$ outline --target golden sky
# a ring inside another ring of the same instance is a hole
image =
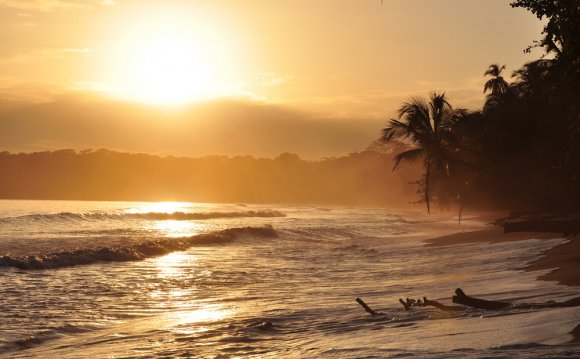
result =
[[[23,151],[63,148],[102,148],[194,156],[212,154],[274,156],[287,150],[308,158],[337,155],[365,148],[378,135],[381,127],[406,97],[435,90],[446,91],[454,105],[478,109],[482,103],[483,73],[490,63],[507,64],[509,73],[539,54],[524,54],[522,50],[540,35],[542,23],[521,9],[512,9],[507,0],[385,0],[382,6],[380,0],[49,0],[0,0],[0,150]]]

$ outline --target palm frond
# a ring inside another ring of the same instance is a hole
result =
[[[412,163],[418,160],[424,153],[425,152],[423,148],[415,148],[417,149],[413,149],[405,151],[400,153],[395,156],[395,163],[393,169],[394,170],[396,170],[399,166],[402,161],[405,161],[409,163]]]
[[[484,88],[483,93],[485,93],[493,88],[493,79],[490,79],[484,84]]]
[[[429,111],[429,107],[427,103],[423,99],[412,97],[401,106],[398,111],[399,118],[402,118],[406,116],[411,117],[419,116],[428,117]]]
[[[489,76],[496,77],[500,76],[501,72],[506,68],[506,65],[502,65],[501,68],[497,63],[495,64],[491,64],[486,71],[485,70],[484,76]]]
[[[432,108],[436,108],[438,110],[442,110],[446,107],[452,110],[452,106],[448,101],[444,92],[442,93],[435,93],[435,92],[431,95],[430,100],[430,104]]]
[[[424,100],[416,98],[411,98],[410,100],[404,103],[398,111],[399,115],[399,119],[406,122],[410,126],[414,128],[417,132],[426,135],[432,132],[432,128],[430,123],[429,110],[429,106]]]
[[[484,88],[483,93],[485,93],[489,91],[491,91],[491,93],[495,95],[504,94],[506,93],[509,85],[502,76],[497,76],[490,79],[484,84]]]
[[[459,108],[452,111],[446,111],[443,115],[439,127],[440,130],[443,131],[445,130],[450,131],[456,126],[459,121],[469,115],[469,111],[467,109]]]
[[[415,131],[412,127],[407,124],[395,119],[389,120],[389,122],[387,127],[383,129],[383,141],[388,142],[396,138],[403,140],[406,140],[412,137]]]

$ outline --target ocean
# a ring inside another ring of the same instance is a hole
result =
[[[231,204],[51,201],[0,201],[0,358],[15,358],[403,358],[408,357],[447,358],[580,357],[580,344],[570,344],[570,331],[579,324],[580,308],[568,308],[486,311],[475,309],[447,313],[432,307],[403,311],[397,299],[426,297],[448,304],[455,288],[460,287],[469,295],[517,302],[561,301],[580,295],[578,289],[535,279],[546,271],[528,272],[523,268],[544,251],[566,241],[559,239],[426,247],[423,240],[453,232],[473,230],[487,225],[482,217],[465,218],[460,224],[452,214],[427,215],[419,208],[414,212],[375,208]],[[355,300],[358,296],[382,315],[370,316]]]

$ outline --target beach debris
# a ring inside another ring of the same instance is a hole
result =
[[[379,313],[373,310],[360,298],[356,298],[356,300],[365,310],[366,311],[373,316],[381,315],[383,313]]]
[[[471,297],[466,295],[460,287],[455,290],[455,294],[452,298],[452,303],[462,304],[467,306],[476,308],[481,309],[491,310],[502,309],[508,307],[512,305],[512,303],[499,301],[493,301],[487,300]]]
[[[580,306],[580,297],[576,297],[562,302],[557,302],[552,300],[542,303],[520,303],[516,304],[504,301],[497,301],[481,299],[466,295],[462,288],[456,288],[455,294],[452,298],[453,303],[462,305],[446,305],[433,300],[426,299],[428,298],[423,296],[423,300],[419,299],[415,300],[407,297],[404,301],[401,297],[397,300],[403,305],[403,310],[408,311],[415,307],[421,307],[432,306],[445,311],[463,311],[469,307],[487,310],[522,309],[562,308],[569,307],[575,307]],[[384,315],[371,309],[360,297],[355,299],[371,316]]]

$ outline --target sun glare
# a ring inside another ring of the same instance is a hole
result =
[[[197,222],[192,221],[170,220],[166,220],[162,221],[157,221],[152,227],[153,230],[159,231],[164,233],[165,237],[171,237],[175,238],[182,237],[189,237],[194,236],[198,234],[204,229],[204,225]]]
[[[144,203],[140,205],[127,210],[127,213],[148,213],[152,212],[165,213],[170,213],[186,211],[186,209],[192,204],[187,202],[152,202],[150,203]]]
[[[201,19],[192,17],[192,10],[161,6],[132,14],[125,20],[126,24],[120,27],[112,53],[107,70],[110,79],[121,96],[148,103],[173,105],[229,95],[242,64],[237,55],[235,64],[232,60],[232,39],[224,25],[212,20],[209,16]]]
[[[212,54],[206,43],[194,38],[185,38],[180,34],[169,31],[165,33],[161,32],[142,40],[133,50],[132,63],[128,76],[128,85],[130,93],[141,99],[151,102],[172,104],[212,96],[216,91],[215,75],[216,71],[215,62],[211,60]]]

